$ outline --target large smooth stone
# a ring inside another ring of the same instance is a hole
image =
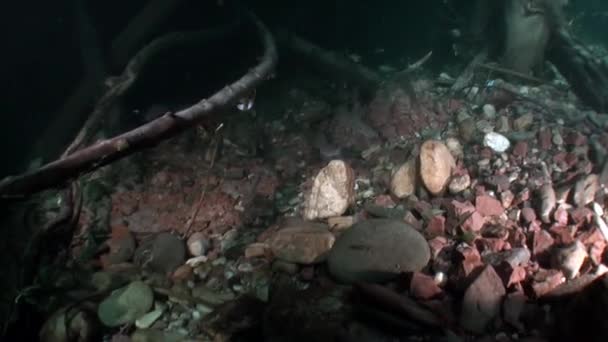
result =
[[[126,286],[112,293],[109,297],[102,301],[98,307],[98,317],[103,324],[108,327],[117,327],[125,324],[132,323],[151,309],[154,299],[154,295],[152,289],[148,285],[141,281],[135,281]]]
[[[359,281],[374,282],[381,282],[390,280],[403,272],[411,272],[418,271],[427,265],[430,259],[430,249],[426,240],[421,234],[409,225],[403,222],[389,219],[370,219],[355,224],[338,238],[331,251],[328,260],[329,271],[334,278],[345,283],[351,283]]]

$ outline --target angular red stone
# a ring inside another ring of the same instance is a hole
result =
[[[458,250],[461,258],[461,269],[465,277],[469,275],[476,269],[484,265],[482,261],[481,262],[481,257],[477,249],[473,247],[463,247]]]
[[[434,298],[442,294],[442,289],[436,284],[435,280],[431,276],[418,272],[414,272],[410,281],[410,293],[416,298],[426,300]]]
[[[476,197],[475,203],[475,207],[477,211],[483,216],[498,216],[500,215],[505,211],[500,201],[497,199],[488,195],[482,195]]]
[[[514,266],[510,265],[507,261],[505,261],[496,266],[496,271],[502,279],[504,284],[506,288],[510,288],[513,285],[519,284],[526,279],[527,275],[526,269],[521,266]]]
[[[467,330],[479,334],[483,333],[493,320],[499,315],[502,301],[505,294],[505,289],[500,278],[496,273],[493,267],[488,264],[471,284],[465,292],[461,307],[462,307],[460,318],[461,326]]]
[[[587,144],[587,137],[581,133],[577,131],[573,131],[569,133],[564,137],[564,142],[567,144],[577,146],[582,146],[586,144]]]
[[[528,143],[525,141],[518,141],[520,142],[516,143],[514,147],[512,152],[514,156],[524,158],[527,156],[528,150]]]
[[[550,130],[546,128],[539,132],[539,144],[541,149],[546,150],[547,150],[552,147],[552,134]]]
[[[554,241],[553,237],[545,230],[540,230],[533,233],[532,252],[533,256],[537,258],[541,257],[544,253],[548,252],[553,245]]]
[[[396,204],[390,195],[389,195],[383,194],[385,195],[380,195],[375,198],[373,202],[375,205],[380,206],[386,208],[393,208],[397,205]]]
[[[563,205],[560,205],[555,211],[553,216],[554,216],[555,221],[560,225],[564,226],[568,224],[568,213],[566,209]]]
[[[542,296],[548,293],[555,288],[564,282],[565,278],[562,272],[557,270],[551,270],[541,269],[534,275],[532,287],[535,294],[537,298]]]
[[[574,234],[571,228],[568,226],[561,225],[556,223],[549,229],[551,233],[555,236],[555,239],[556,243],[561,244],[569,244],[573,242],[574,240]]]
[[[437,257],[443,248],[445,248],[448,244],[448,240],[444,237],[442,236],[438,236],[428,241],[431,252],[431,253],[433,259],[437,258]]]
[[[432,237],[445,235],[445,222],[446,221],[445,217],[441,215],[436,215],[438,216],[433,216],[429,221],[427,227],[427,233]]]
[[[526,207],[521,210],[521,216],[523,219],[525,223],[530,223],[536,220],[537,217],[534,209],[529,207]]]
[[[475,241],[475,242],[479,249],[483,251],[484,252],[490,252],[495,253],[499,252],[503,250],[507,242],[505,240],[498,238],[480,238]]]
[[[592,222],[593,217],[593,213],[589,208],[583,207],[579,207],[581,208],[575,208],[569,211],[570,217],[574,224],[579,225],[588,223]]]

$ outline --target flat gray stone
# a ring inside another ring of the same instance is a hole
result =
[[[401,273],[418,271],[427,265],[430,259],[430,249],[428,243],[422,235],[408,224],[400,221],[388,219],[369,219],[355,224],[337,239],[328,257],[328,265],[330,274],[339,281],[346,283],[351,283],[359,281],[372,282],[381,282],[390,280]]]

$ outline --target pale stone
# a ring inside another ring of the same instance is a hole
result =
[[[403,164],[395,170],[392,176],[390,188],[392,193],[399,198],[404,198],[410,196],[414,194],[416,189],[416,166],[415,160],[410,160]]]
[[[448,184],[452,171],[455,167],[455,161],[452,155],[446,145],[439,141],[433,140],[428,140],[422,144],[420,151],[420,176],[427,190],[433,195],[437,195],[443,192]]]
[[[324,168],[318,173],[314,180],[313,185],[306,199],[303,216],[308,220],[312,220],[337,216],[341,216],[355,200],[354,181],[355,181],[354,172],[350,166],[343,161],[339,160],[333,160]]]

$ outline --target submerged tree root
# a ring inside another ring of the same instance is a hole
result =
[[[160,142],[174,136],[183,131],[196,125],[202,118],[226,108],[233,104],[242,96],[270,77],[278,60],[278,55],[273,36],[263,23],[254,15],[250,13],[248,17],[256,27],[264,48],[264,53],[258,64],[238,80],[222,89],[210,97],[202,100],[190,107],[174,113],[170,112],[146,124],[114,137],[100,141],[90,146],[66,155],[62,158],[49,163],[36,170],[20,175],[4,179],[0,184],[0,197],[5,198],[26,196],[48,188],[60,185],[69,180],[125,157],[139,150],[154,146]],[[130,76],[131,67],[127,67],[124,77],[128,79],[114,88],[109,92],[113,92],[112,98],[123,93],[132,82]],[[152,43],[150,49],[154,51],[162,47],[167,41],[160,40]],[[130,65],[139,63],[136,56]],[[74,145],[79,145],[77,140]]]

